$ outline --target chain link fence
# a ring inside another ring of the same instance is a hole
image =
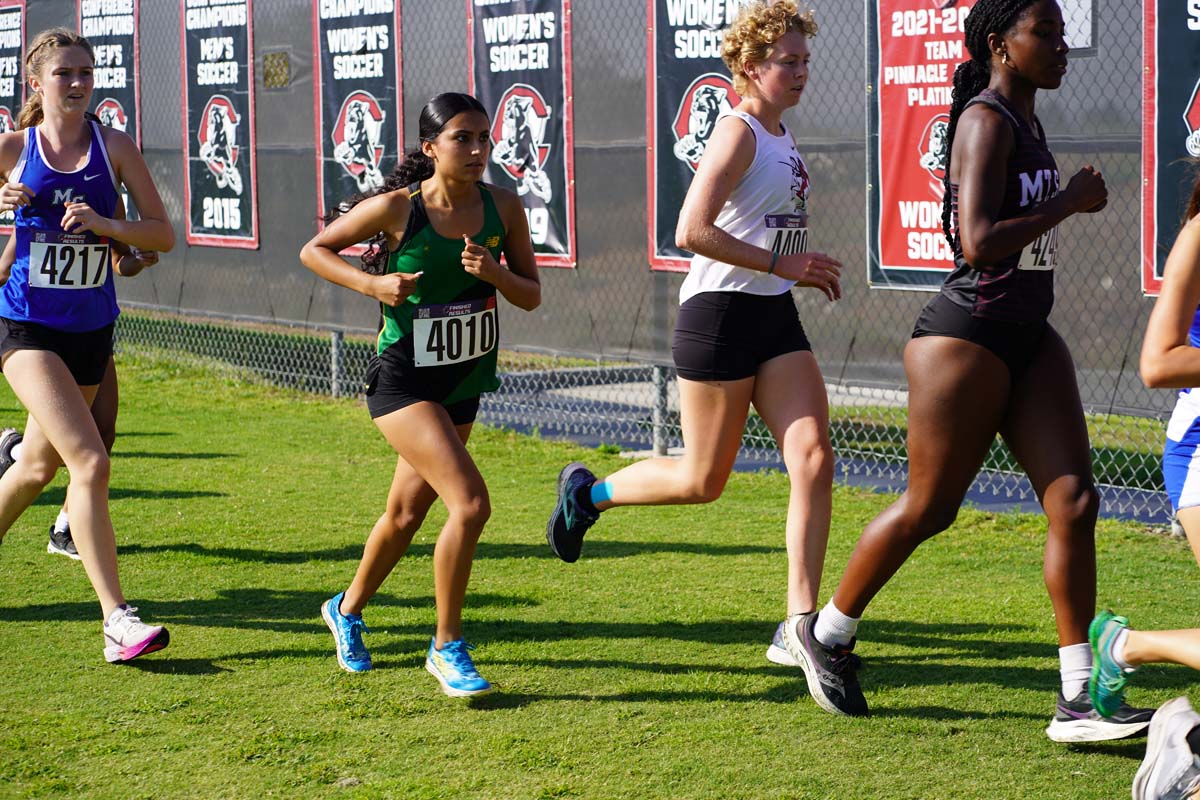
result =
[[[579,267],[542,270],[544,304],[532,314],[502,308],[504,387],[484,400],[482,421],[637,449],[681,447],[669,344],[681,275],[649,271],[646,250],[646,0],[574,0],[572,11]],[[339,395],[359,392],[378,312],[372,302],[315,278],[297,262],[298,249],[315,230],[312,4],[304,0],[254,0],[262,248],[250,251],[181,246],[153,270],[118,285],[124,309],[118,332],[122,348],[168,348],[257,373],[274,382]],[[1096,55],[1075,60],[1062,90],[1040,94],[1038,110],[1064,174],[1090,162],[1103,169],[1111,193],[1105,213],[1072,218],[1061,230],[1057,304],[1051,320],[1071,346],[1091,429],[1095,470],[1107,512],[1162,519],[1168,512],[1158,467],[1164,419],[1174,400],[1171,392],[1145,390],[1136,373],[1137,354],[1151,304],[1139,291],[1141,3],[1110,0],[1097,8]],[[814,4],[821,29],[813,44],[812,76],[803,100],[788,120],[812,174],[812,248],[833,254],[849,266],[840,303],[829,304],[815,291],[797,291],[796,301],[826,378],[832,409],[832,436],[842,475],[897,480],[904,472],[906,400],[901,354],[926,292],[870,290],[866,283],[866,134],[863,4],[839,1]],[[178,42],[179,4],[168,2],[141,3],[144,145],[148,161],[182,242],[183,197],[179,51],[160,42]],[[462,1],[406,0],[402,5],[405,142],[413,143],[419,109],[434,93],[467,90],[466,25]],[[1005,447],[996,443],[977,488],[1016,500],[1030,500],[1033,493]],[[30,0],[28,32],[73,19],[75,0]],[[751,419],[741,457],[752,464],[780,464],[769,434]],[[267,53],[286,53],[292,79],[285,89],[263,89],[261,59]]]

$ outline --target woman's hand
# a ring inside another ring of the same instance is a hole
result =
[[[398,306],[417,290],[417,281],[423,275],[423,271],[416,273],[390,273],[374,277],[370,287],[369,295],[385,305],[393,307]]]
[[[1105,182],[1100,172],[1096,170],[1090,165],[1084,165],[1070,180],[1064,192],[1068,195],[1072,208],[1077,213],[1094,213],[1103,209],[1107,201],[1107,190]]]
[[[813,252],[792,254],[778,257],[774,274],[789,280],[794,280],[798,286],[816,288],[823,292],[831,302],[841,298],[840,282],[841,262],[825,254]]]
[[[61,227],[66,233],[80,233],[88,231],[98,235],[108,235],[107,223],[110,221],[96,212],[86,202],[65,203],[66,212],[63,217]]]
[[[0,189],[0,212],[11,212],[30,203],[35,194],[28,186],[20,183],[5,183]]]
[[[497,284],[501,268],[494,258],[489,250],[471,241],[468,235],[463,235],[464,249],[461,256],[461,262],[465,271],[475,277],[493,285]]]

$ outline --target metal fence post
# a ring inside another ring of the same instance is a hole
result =
[[[343,373],[344,347],[344,336],[343,331],[331,331],[330,347],[331,351],[330,376],[331,396],[337,398],[341,396],[341,377]]]
[[[654,403],[652,415],[653,443],[653,451],[655,456],[665,456],[667,452],[667,438],[665,430],[668,406],[668,391],[667,368],[657,364],[652,368],[654,395]]]

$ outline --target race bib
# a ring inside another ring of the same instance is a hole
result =
[[[763,246],[776,254],[783,255],[806,252],[808,241],[807,214],[777,214],[764,216],[764,226],[766,233],[766,241]]]
[[[1018,270],[1049,271],[1055,269],[1057,261],[1058,226],[1044,233],[1022,251],[1018,265]]]
[[[417,367],[439,366],[477,359],[495,349],[498,341],[498,328],[495,296],[441,305],[420,305],[415,310],[413,321],[414,360]]]
[[[103,237],[96,241],[96,237],[86,234],[71,234],[48,231],[30,232],[28,273],[30,287],[57,289],[89,289],[103,286],[107,277],[109,265],[109,248],[108,239]]]

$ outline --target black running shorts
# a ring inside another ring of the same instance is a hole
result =
[[[672,344],[672,353],[679,377],[695,381],[724,381],[745,379],[756,374],[760,365],[778,356],[795,351],[812,351],[790,292],[766,296],[730,291],[700,293],[688,299],[679,309]]]
[[[79,387],[98,385],[103,378],[113,351],[114,323],[93,331],[79,333],[62,331],[35,323],[0,318],[0,360],[9,352],[20,350],[37,350],[53,352],[61,358]]]
[[[1011,381],[1016,381],[1029,366],[1037,355],[1048,326],[1046,321],[1022,323],[1007,322],[978,318],[940,293],[925,306],[917,320],[912,337],[939,336],[961,339],[975,343],[990,351],[1004,362],[1009,370]]]
[[[366,401],[371,418],[375,419],[419,402],[435,402],[444,407],[454,425],[466,425],[475,422],[480,403],[478,396],[451,403],[415,394],[412,389],[412,381],[404,381],[391,361],[373,355],[368,368],[366,378]]]

